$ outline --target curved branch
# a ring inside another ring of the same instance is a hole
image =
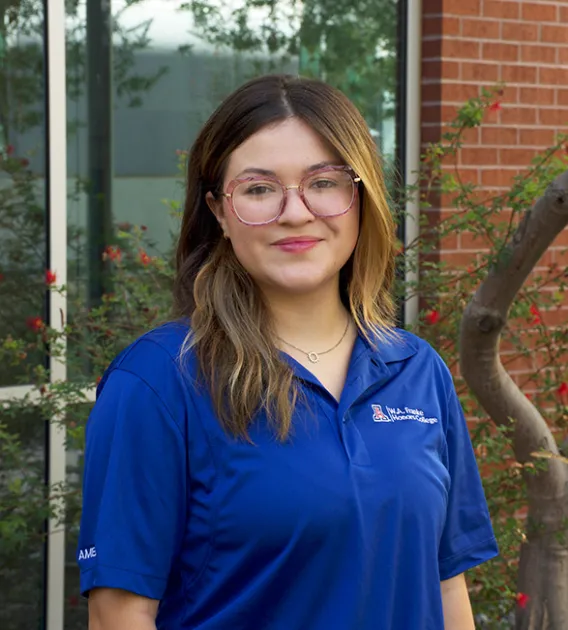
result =
[[[517,460],[522,463],[530,461],[532,452],[544,449],[558,455],[558,448],[549,427],[540,413],[522,393],[502,365],[499,354],[499,342],[512,302],[536,264],[557,236],[568,224],[568,170],[553,181],[545,193],[524,216],[512,237],[499,254],[497,260],[465,309],[461,324],[460,365],[464,379],[485,410],[497,425],[507,425],[512,418],[515,422],[514,449]],[[568,468],[562,461],[552,459],[547,470],[534,478],[539,490],[546,495],[541,499],[564,496],[567,490]],[[547,479],[543,485],[536,478]]]

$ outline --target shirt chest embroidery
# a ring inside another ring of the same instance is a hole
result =
[[[434,424],[438,423],[438,419],[434,417],[427,417],[423,409],[406,407],[392,407],[385,405],[383,411],[383,406],[379,404],[371,404],[373,415],[373,421],[377,423],[388,423],[408,421],[414,421],[426,424]]]

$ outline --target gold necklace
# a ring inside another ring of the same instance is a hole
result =
[[[347,333],[349,327],[350,319],[348,318],[346,326],[344,331],[341,337],[337,343],[327,350],[318,353],[313,351],[308,352],[290,343],[278,336],[275,337],[290,347],[291,347],[305,355],[311,363],[318,363],[320,359],[320,356],[331,352],[339,346],[344,339]]]

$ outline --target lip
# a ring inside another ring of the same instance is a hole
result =
[[[279,240],[271,244],[286,252],[301,252],[309,250],[318,244],[322,239],[311,237],[303,237],[300,236],[296,237],[290,237]]]

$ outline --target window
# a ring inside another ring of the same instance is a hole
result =
[[[389,164],[394,160],[396,146],[398,17],[400,0],[243,0],[115,0],[105,3],[94,0],[30,0],[0,12],[0,212],[0,349],[7,338],[18,340],[36,339],[41,322],[60,328],[63,321],[80,317],[80,306],[97,306],[113,288],[113,271],[107,257],[137,229],[144,232],[149,254],[169,251],[179,223],[178,207],[183,198],[181,160],[204,122],[225,96],[249,78],[272,71],[320,77],[343,90],[358,105]],[[10,574],[0,561],[0,579],[16,583],[18,570],[34,583],[25,589],[34,603],[0,625],[8,630],[41,627],[51,630],[78,630],[86,625],[85,603],[79,599],[73,524],[68,523],[66,540],[54,519],[41,521],[49,532],[49,565],[44,565],[45,549],[29,531],[21,566],[10,565]],[[48,425],[41,413],[31,413],[29,403],[18,417],[14,402],[9,423],[6,408],[0,406],[0,426],[13,437],[22,433],[27,451],[51,483],[65,480],[77,488],[81,465],[80,445],[65,441],[68,436],[55,421],[75,413],[84,419],[89,405],[61,411]],[[91,400],[98,365],[88,357],[70,365],[80,342],[69,339],[67,361],[53,361],[32,352],[15,367],[0,360],[0,405],[22,400],[32,392],[26,366],[41,364],[51,368],[51,381],[66,380],[88,384],[87,398]],[[67,297],[46,291],[46,269],[57,273],[57,282],[67,283]],[[0,470],[0,497],[18,473],[15,461],[10,470]],[[16,591],[9,590],[8,611],[23,605]],[[40,591],[45,595],[46,608],[41,604]]]

